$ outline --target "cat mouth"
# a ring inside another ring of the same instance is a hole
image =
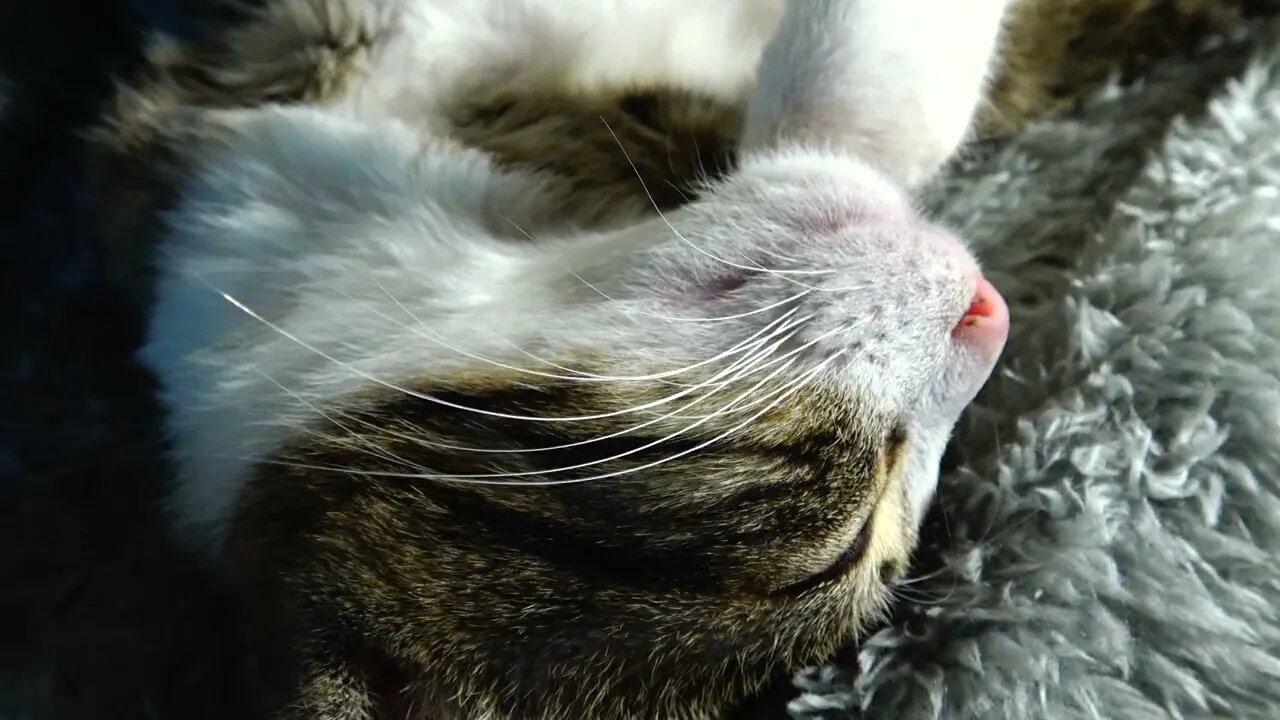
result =
[[[864,523],[851,544],[825,569],[800,581],[785,585],[771,592],[770,596],[781,597],[792,597],[802,595],[846,576],[856,567],[866,554],[872,536],[876,506],[874,504]]]

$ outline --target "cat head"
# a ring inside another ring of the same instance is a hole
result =
[[[765,679],[773,667],[818,659],[880,616],[914,546],[949,431],[995,365],[1007,332],[1008,312],[961,240],[917,214],[901,186],[920,169],[920,157],[873,152],[796,120],[813,105],[802,91],[748,116],[739,159],[727,175],[696,184],[694,200],[640,220],[578,228],[547,211],[568,194],[595,192],[550,172],[500,166],[491,155],[424,132],[405,117],[362,116],[357,105],[264,106],[183,114],[183,178],[156,257],[159,274],[145,361],[160,377],[180,472],[171,503],[180,535],[227,559],[252,607],[289,618],[289,640],[302,648],[296,677],[353,665],[368,693],[503,717],[667,717],[677,705],[694,715]],[[373,667],[395,680],[392,689],[373,690]],[[317,687],[349,687],[322,677]]]

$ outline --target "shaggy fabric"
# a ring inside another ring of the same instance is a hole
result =
[[[1280,26],[1271,25],[1186,63],[1174,63],[1135,88],[1107,90],[1071,117],[1037,124],[1006,145],[977,149],[930,193],[928,207],[971,239],[1012,308],[1013,331],[1002,368],[962,423],[930,526],[932,545],[921,552],[922,579],[904,589],[897,619],[842,664],[806,671],[796,680],[804,693],[788,705],[795,718],[1280,718]]]
[[[750,713],[757,718],[904,720],[931,718],[1275,718],[1280,701],[1280,232],[1280,26],[1268,24],[1189,61],[1168,63],[1139,85],[1109,89],[1069,117],[1037,124],[1009,141],[973,149],[927,197],[929,207],[973,240],[1013,309],[1014,329],[1002,369],[961,424],[913,581],[890,625],[831,664],[802,673]],[[75,188],[76,148],[67,129],[82,121],[106,87],[85,68],[59,75],[51,101],[31,102],[38,79],[14,77],[8,116],[0,118],[0,177],[9,189],[0,205],[0,284],[7,326],[0,338],[0,543],[0,578],[15,579],[0,595],[0,718],[241,718],[234,694],[236,630],[217,587],[169,546],[147,510],[163,477],[147,378],[128,359],[141,325],[93,271],[98,262]],[[58,45],[87,48],[110,34],[110,9]],[[26,34],[0,50],[31,54],[51,45]]]

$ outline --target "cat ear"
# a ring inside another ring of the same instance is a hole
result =
[[[1005,10],[1012,0],[788,0],[781,22],[759,65],[757,87],[749,102],[742,143],[746,150],[765,150],[787,144],[816,144],[836,148],[859,156],[905,186],[915,186],[932,175],[966,138],[989,73]]]

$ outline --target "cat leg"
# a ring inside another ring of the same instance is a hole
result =
[[[928,179],[966,139],[990,71],[1008,0],[792,0],[787,6],[778,32],[766,50],[759,71],[759,85],[749,102],[744,138],[745,147],[760,149],[779,143],[837,145],[854,153],[900,184],[911,188]]]

